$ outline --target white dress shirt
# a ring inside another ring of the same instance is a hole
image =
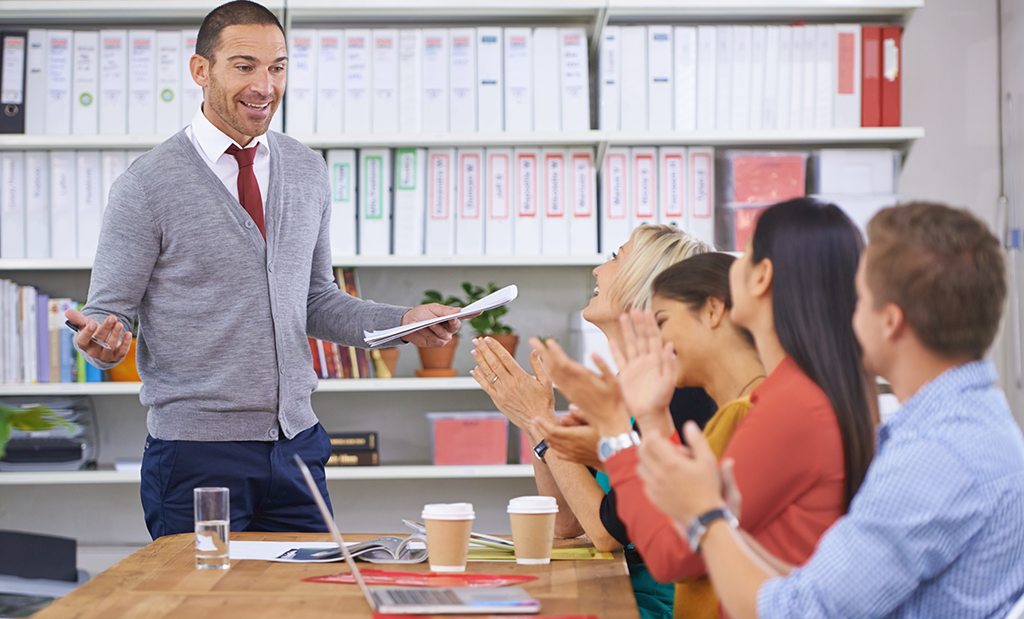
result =
[[[191,123],[186,129],[186,133],[199,154],[236,200],[238,200],[237,182],[239,170],[237,160],[225,152],[230,145],[241,146],[211,123],[200,108],[193,118]],[[265,214],[270,172],[270,153],[266,133],[254,138],[246,148],[258,148],[254,163],[254,172],[259,186]]]

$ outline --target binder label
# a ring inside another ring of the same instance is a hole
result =
[[[510,215],[508,194],[510,165],[508,155],[502,154],[494,154],[488,157],[488,172],[489,184],[488,193],[489,219],[509,219]]]
[[[517,216],[531,218],[537,216],[537,208],[536,201],[537,195],[536,178],[536,155],[530,154],[522,154],[517,157],[518,175],[518,186],[519,194]]]
[[[333,202],[350,202],[352,194],[351,190],[352,186],[352,172],[350,163],[335,163],[332,170]]]
[[[838,68],[837,83],[837,92],[841,95],[851,95],[855,94],[855,70],[856,38],[854,34],[849,32],[842,32],[838,34],[837,49]]]
[[[593,162],[591,154],[577,154],[572,156],[573,177],[573,215],[577,218],[584,218],[593,216],[593,197],[592,193],[593,183]]]
[[[604,181],[606,185],[606,202],[609,219],[627,219],[625,188],[625,182],[627,170],[626,154],[606,154],[606,172]]]
[[[648,219],[655,217],[653,194],[653,189],[655,166],[653,155],[637,155],[634,159],[635,194],[634,199],[637,218]]]
[[[464,219],[480,219],[480,193],[481,155],[474,153],[459,154],[460,164],[460,178],[459,182],[460,202],[460,216]]]
[[[24,101],[24,76],[25,48],[26,40],[24,36],[13,36],[9,35],[3,38],[2,81],[0,81],[0,104],[7,105],[21,105]],[[16,115],[17,111],[10,112],[5,107],[4,114],[8,116]]]
[[[694,198],[692,216],[701,219],[710,219],[712,215],[711,180],[712,164],[710,155],[705,153],[695,153],[691,159],[691,166],[693,194]]]
[[[384,190],[383,185],[384,181],[382,171],[383,161],[381,156],[367,156],[363,159],[364,173],[363,186],[365,191],[364,212],[364,218],[370,220],[378,220],[384,218],[383,205]]]
[[[565,214],[565,207],[563,203],[564,157],[561,153],[545,155],[546,203],[546,216],[553,218],[563,218]]]
[[[665,193],[664,216],[673,219],[682,218],[684,214],[682,188],[683,156],[679,154],[668,154],[663,157],[664,165],[662,171],[664,177],[662,186]]]
[[[417,161],[418,155],[416,149],[412,148],[397,150],[397,188],[400,190],[415,190],[417,183]]]
[[[429,213],[431,219],[444,220],[449,218],[449,203],[448,178],[450,162],[448,154],[431,154],[428,158],[429,176],[428,187]]]

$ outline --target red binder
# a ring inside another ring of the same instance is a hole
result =
[[[882,110],[882,126],[889,127],[896,127],[901,126],[901,106],[902,40],[902,27],[896,26],[887,26],[882,29],[882,83],[881,88]]]
[[[882,67],[881,52],[881,27],[865,25],[862,29],[862,84],[861,127],[878,127],[882,125],[881,98],[881,71]]]

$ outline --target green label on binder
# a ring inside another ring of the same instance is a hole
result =
[[[361,192],[363,207],[363,214],[365,219],[384,219],[384,213],[383,201],[385,195],[383,189],[383,158],[379,156],[366,156],[362,163],[363,177],[361,185],[367,189]]]

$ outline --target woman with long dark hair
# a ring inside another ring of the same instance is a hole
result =
[[[737,515],[754,544],[789,564],[798,565],[810,558],[822,534],[847,510],[873,456],[873,411],[869,385],[851,323],[856,301],[854,279],[863,243],[859,230],[837,206],[801,199],[773,205],[763,212],[746,253],[730,268],[731,321],[750,332],[768,377],[751,394],[752,406],[732,437],[722,456],[734,462],[732,473],[743,498],[742,512]],[[635,339],[626,341],[618,378],[607,372],[598,377],[567,358],[555,344],[532,341],[559,387],[608,442],[603,461],[619,498],[619,514],[652,574],[661,582],[706,575],[705,565],[683,537],[664,534],[675,528],[668,516],[651,508],[637,473],[637,450],[619,436],[628,430],[628,415],[644,416],[632,403],[638,390],[623,377],[645,375],[645,370],[656,371],[657,356]],[[677,616],[693,616],[684,597],[676,601]]]

